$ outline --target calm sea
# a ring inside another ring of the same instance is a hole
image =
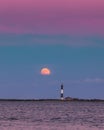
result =
[[[104,130],[104,102],[72,102],[44,101],[0,101],[0,130]]]

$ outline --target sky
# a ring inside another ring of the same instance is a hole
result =
[[[104,0],[43,0],[0,0],[0,98],[5,98],[9,99],[13,98],[18,99],[29,99],[52,98],[60,98],[60,86],[63,82],[64,88],[64,97],[70,96],[71,97],[88,99],[95,98],[100,99],[104,99]],[[49,68],[51,71],[51,75],[40,75],[40,70],[45,67]]]

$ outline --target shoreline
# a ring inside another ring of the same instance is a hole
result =
[[[76,99],[72,98],[74,99],[62,99],[64,100],[58,99],[0,99],[0,101],[57,101],[66,102],[70,102],[75,101],[76,102],[77,101],[86,102],[84,101],[89,102],[104,102],[104,100],[102,99]]]

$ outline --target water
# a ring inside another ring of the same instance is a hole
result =
[[[0,101],[0,130],[104,130],[104,102],[70,102],[50,101]]]

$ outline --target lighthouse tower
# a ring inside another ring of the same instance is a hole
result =
[[[63,91],[64,93],[63,84],[61,84],[61,92],[60,97],[62,101],[64,98]]]

